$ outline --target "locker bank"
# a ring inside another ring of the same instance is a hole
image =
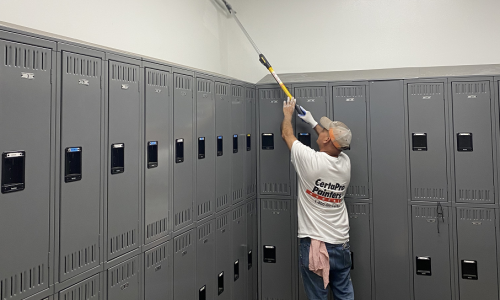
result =
[[[259,63],[232,65],[246,55],[239,41],[230,41],[237,32],[222,28],[216,42],[198,41],[218,45],[216,57],[210,47],[186,54],[216,61],[204,64],[195,59],[172,62],[149,48],[123,44],[123,48],[80,40],[80,35],[64,36],[4,22],[0,12],[0,151],[2,158],[0,205],[0,300],[307,300],[299,269],[299,240],[297,236],[297,178],[287,146],[280,135],[285,95],[273,76],[251,69]],[[498,188],[500,64],[456,64],[448,66],[420,66],[351,71],[335,71],[290,69],[279,76],[300,105],[312,113],[317,120],[323,116],[346,123],[354,135],[347,153],[352,163],[351,178],[345,197],[350,226],[351,276],[356,300],[499,300],[500,249]],[[291,121],[298,141],[318,152],[317,133],[297,116]],[[220,14],[208,0],[204,11],[193,11],[214,35],[211,16]],[[260,25],[242,10],[256,4],[240,3],[242,15],[255,31]],[[185,53],[190,39],[184,38],[177,46]],[[194,4],[156,4],[188,8]],[[220,63],[220,56],[234,57]],[[176,29],[187,34],[191,28]],[[292,13],[292,8],[284,8],[284,13]],[[169,47],[177,47],[173,39]]]

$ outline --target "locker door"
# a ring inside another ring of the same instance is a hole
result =
[[[257,153],[258,149],[257,146],[259,137],[257,130],[257,119],[256,94],[256,90],[252,88],[251,97],[251,102],[252,118],[251,120],[252,124],[251,131],[250,131],[253,138],[251,138],[252,147],[252,151],[251,174],[253,182],[253,187],[252,191],[255,196],[257,193],[257,163],[258,165],[257,157]]]
[[[415,300],[451,300],[451,279],[450,264],[449,229],[450,220],[448,207],[434,206],[419,206],[413,205],[412,210],[413,255],[413,270],[414,292]]]
[[[61,154],[60,161],[62,173],[60,180],[60,233],[59,280],[63,281],[99,265],[100,261],[98,248],[100,235],[101,178],[101,110],[102,104],[101,81],[102,59],[67,52],[63,52],[62,59],[61,124]]]
[[[253,164],[253,158],[255,151],[256,142],[254,132],[254,108],[255,102],[254,98],[255,94],[255,90],[247,87],[246,92],[245,111],[246,121],[245,127],[246,138],[245,145],[244,149],[246,149],[245,166],[245,187],[246,193],[245,195],[247,199],[255,195],[255,184],[256,178],[255,171],[256,165]]]
[[[370,205],[367,203],[351,203],[346,205],[349,215],[349,221],[350,229],[349,233],[350,237],[350,246],[352,262],[351,273],[351,277],[355,295],[360,299],[372,299],[371,282],[372,275],[371,268],[371,249],[370,218]]]
[[[145,75],[145,129],[146,135],[144,143],[145,152],[145,241],[148,243],[167,235],[169,231],[169,212],[171,201],[169,190],[170,190],[169,169],[171,162],[169,154],[171,140],[170,133],[172,122],[170,115],[172,105],[171,74],[167,72],[146,68]]]
[[[237,299],[246,300],[249,294],[247,291],[247,285],[248,281],[247,277],[248,273],[247,255],[247,217],[245,208],[245,204],[232,210],[232,229],[233,237],[232,241],[233,249],[233,253],[232,257],[233,267],[232,277],[234,284],[233,295],[233,299]]]
[[[286,299],[291,299],[292,295],[292,241],[291,224],[291,205],[289,200],[269,200],[261,199],[261,230],[260,234],[261,240],[261,253],[260,257],[261,263],[261,270],[260,268],[262,286],[261,289],[263,299],[269,298]]]
[[[174,299],[195,299],[195,280],[196,262],[195,243],[195,234],[192,229],[186,233],[180,235],[174,239],[174,280],[173,284],[174,288]]]
[[[207,223],[202,225],[197,228],[197,253],[196,276],[196,289],[197,297],[194,299],[201,300],[214,300],[217,294],[217,288],[215,275],[215,246],[216,248],[215,220],[212,220]]]
[[[107,270],[107,300],[135,300],[139,299],[139,264],[138,255],[114,267]]]
[[[233,278],[233,270],[231,234],[230,212],[224,214],[216,219],[216,269],[214,275],[217,285],[216,298],[220,300],[232,300]]]
[[[495,211],[492,209],[457,208],[457,224],[458,268],[460,300],[485,299],[498,299],[497,259],[496,244]]]
[[[108,260],[115,258],[138,247],[138,234],[139,204],[140,200],[139,191],[139,149],[142,145],[140,138],[140,101],[138,85],[139,77],[139,67],[134,65],[111,61],[109,61],[109,133],[108,156],[109,168],[107,173],[108,179],[107,219],[108,241]]]
[[[247,275],[248,281],[247,279],[248,300],[256,300],[257,294],[257,262],[256,244],[254,242],[254,235],[256,235],[254,229],[256,221],[255,218],[256,212],[255,201],[253,200],[248,202],[246,206],[247,216],[247,251],[246,268],[248,273]]]
[[[245,122],[245,107],[244,88],[236,85],[231,85],[232,95],[231,114],[232,128],[231,126],[232,132],[231,140],[232,150],[232,198],[233,204],[241,201],[245,199],[244,187],[245,171],[245,159],[246,145]]]
[[[61,291],[57,293],[57,299],[60,300],[74,299],[95,300],[100,300],[104,298],[101,295],[101,274],[97,274],[84,280]]]
[[[327,115],[327,107],[326,103],[327,99],[326,91],[326,87],[316,87],[313,86],[309,87],[298,87],[294,88],[294,93],[298,105],[311,112],[318,123],[320,118]],[[308,124],[304,122],[295,114],[296,124],[295,132],[298,139],[308,146],[319,152],[319,148],[316,142],[318,136],[315,130]]]
[[[174,170],[174,231],[193,223],[192,211],[193,207],[193,189],[192,185],[193,181],[193,78],[190,76],[174,73],[174,149],[175,153]]]
[[[492,125],[490,114],[492,109],[489,82],[484,81],[480,82],[452,82],[453,104],[454,146],[455,156],[455,175],[457,202],[490,203],[494,203],[493,170]]]
[[[197,180],[197,193],[195,201],[195,206],[196,219],[200,220],[208,216],[212,215],[215,210],[215,187],[216,183],[215,174],[216,142],[214,138],[215,134],[215,112],[214,89],[214,85],[213,81],[197,78],[197,133],[196,137],[197,161],[197,168],[196,172]]]
[[[280,129],[283,118],[283,101],[286,97],[280,88],[276,89],[259,89],[259,105],[260,127],[259,139],[261,141],[259,150],[260,154],[260,195],[279,195],[290,196],[290,152],[286,144],[281,137]]]
[[[215,99],[216,111],[216,136],[214,137],[216,140],[217,153],[216,160],[216,212],[220,211],[230,206],[231,204],[231,175],[232,171],[231,164],[232,146],[231,123],[231,110],[230,85],[216,81],[215,85],[216,93]]]
[[[368,152],[367,119],[366,90],[366,86],[337,86],[333,88],[333,106],[334,120],[342,121],[351,129],[352,135],[352,139],[350,149],[343,151],[349,156],[351,163],[351,181],[346,192],[346,198],[351,198],[364,199],[369,198],[369,187]]]
[[[2,53],[2,64],[0,64],[0,153],[2,153],[2,191],[0,195],[0,235],[2,239],[0,246],[0,283],[5,287],[0,294],[0,298],[7,298],[11,300],[23,299],[48,287],[50,193],[51,177],[51,121],[53,114],[51,88],[51,50],[17,43],[0,40],[0,53]],[[22,283],[23,278],[24,274],[30,274],[30,280]]]
[[[144,265],[144,282],[145,300],[157,300],[172,299],[172,290],[171,267],[172,261],[171,263],[172,254],[171,241],[169,241],[145,252],[144,256],[145,260]]]

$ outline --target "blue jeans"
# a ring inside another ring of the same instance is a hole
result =
[[[350,276],[351,260],[349,242],[344,245],[336,245],[325,243],[329,256],[330,265],[329,284],[335,300],[354,300],[354,293]],[[328,300],[328,289],[324,289],[323,278],[309,270],[309,260],[310,238],[300,238],[300,252],[299,265],[306,294],[309,300]]]

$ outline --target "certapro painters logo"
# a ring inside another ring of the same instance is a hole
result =
[[[312,191],[308,189],[305,192],[315,198],[315,203],[323,206],[332,207],[338,207],[338,205],[332,205],[328,203],[333,203],[338,204],[342,202],[342,196],[345,189],[345,185],[341,185],[337,182],[336,184],[324,182],[320,179],[315,181],[315,185]]]

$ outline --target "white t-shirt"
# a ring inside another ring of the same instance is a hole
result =
[[[294,166],[297,173],[298,185],[298,238],[308,237],[325,242],[333,244],[341,244],[349,240],[349,222],[348,215],[344,200],[345,193],[350,181],[351,166],[349,157],[343,152],[337,157],[333,157],[323,152],[317,152],[298,141],[294,141],[291,150],[291,161]]]

